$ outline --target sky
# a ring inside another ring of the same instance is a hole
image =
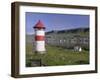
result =
[[[47,32],[53,30],[66,30],[64,29],[68,30],[66,29],[82,28],[89,27],[89,15],[81,15],[77,14],[79,15],[75,14],[58,14],[44,13],[40,13],[26,12],[25,17],[26,17],[25,22],[26,20],[26,34],[34,34],[34,28],[33,28],[38,21],[41,20],[41,21],[44,25],[46,27],[45,31]]]

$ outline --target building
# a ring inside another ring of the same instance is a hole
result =
[[[35,32],[35,37],[34,35],[35,41],[35,52],[39,53],[43,54],[41,53],[45,53],[46,50],[45,45],[45,28],[43,23],[39,20],[33,28],[34,28]]]

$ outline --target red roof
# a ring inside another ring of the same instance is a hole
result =
[[[36,28],[41,29],[45,29],[44,24],[39,20],[35,26],[33,27]]]

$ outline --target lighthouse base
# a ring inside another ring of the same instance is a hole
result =
[[[45,51],[35,51],[35,53],[40,54],[45,54],[47,52]]]

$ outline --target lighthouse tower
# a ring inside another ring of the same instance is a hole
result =
[[[35,50],[37,53],[41,53],[42,54],[46,52],[45,45],[45,28],[43,23],[39,20],[35,26],[33,27],[35,31]]]

